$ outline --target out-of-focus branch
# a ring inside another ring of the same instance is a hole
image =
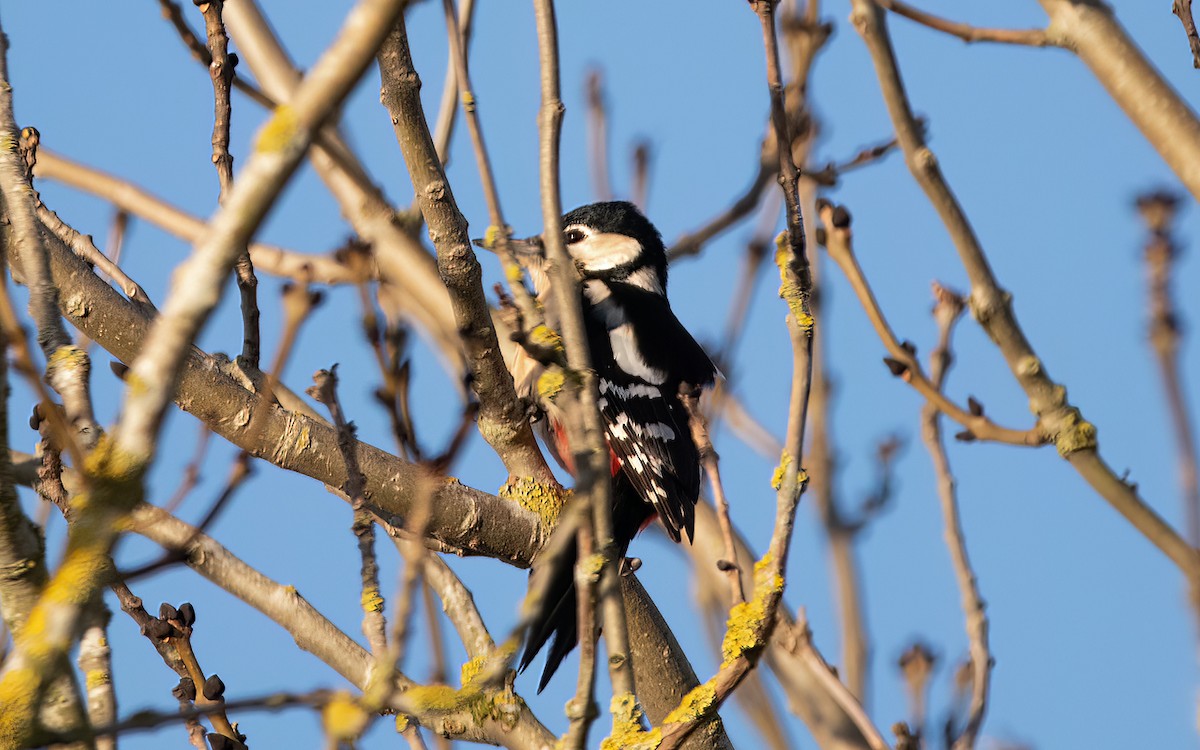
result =
[[[1197,31],[1192,10],[1192,0],[1173,0],[1172,11],[1180,20],[1184,28],[1193,57],[1193,64],[1194,68],[1200,69],[1200,36]]]
[[[528,477],[553,488],[557,486],[536,442],[527,418],[515,394],[512,378],[505,366],[481,282],[481,269],[472,249],[465,218],[459,210],[429,132],[419,94],[420,80],[411,59],[403,17],[396,21],[379,53],[378,65],[382,79],[382,102],[389,112],[420,207],[437,250],[439,275],[450,293],[451,304],[472,374],[471,386],[480,397],[479,430],[504,462],[510,477]]]
[[[92,611],[80,642],[77,663],[85,684],[88,719],[92,727],[110,724],[117,720],[117,702],[113,686],[112,661],[107,629],[112,614],[99,598]],[[115,739],[106,737],[97,737],[95,750],[116,750]]]
[[[757,0],[751,5],[760,23],[766,59],[766,73],[778,167],[779,184],[786,204],[786,231],[778,237],[775,259],[781,275],[780,296],[788,306],[787,326],[792,347],[792,376],[785,443],[772,483],[776,491],[776,510],[774,527],[767,553],[755,566],[751,599],[732,608],[722,649],[723,664],[711,680],[681,702],[679,711],[664,722],[662,748],[675,748],[702,719],[722,703],[757,662],[776,625],[797,508],[808,478],[800,463],[804,454],[805,432],[811,385],[814,323],[810,307],[812,284],[803,216],[798,189],[800,177],[792,152],[793,138],[785,101],[775,17],[777,0]]]
[[[760,202],[777,170],[774,150],[767,138],[762,147],[762,153],[758,170],[746,191],[717,216],[700,228],[681,237],[668,249],[668,258],[673,261],[681,258],[699,254],[707,243],[750,214]]]
[[[571,375],[559,399],[567,413],[568,440],[577,472],[576,494],[590,504],[592,531],[602,561],[597,592],[598,612],[608,657],[608,670],[613,692],[612,707],[613,733],[641,733],[641,712],[635,688],[635,676],[630,660],[630,643],[613,528],[611,488],[608,473],[608,454],[598,404],[597,375],[592,368],[581,304],[580,280],[577,269],[566,248],[563,234],[560,186],[560,148],[562,121],[565,111],[561,96],[557,21],[553,0],[533,0],[539,56],[541,103],[538,116],[540,185],[547,273],[560,316],[561,334]],[[580,632],[581,639],[592,634]]]
[[[1183,514],[1188,541],[1194,546],[1200,545],[1200,481],[1198,477],[1195,438],[1181,372],[1179,352],[1182,338],[1180,317],[1171,292],[1172,277],[1179,250],[1171,236],[1172,225],[1178,206],[1178,197],[1167,192],[1155,192],[1139,196],[1137,207],[1149,233],[1144,253],[1148,278],[1150,311],[1149,340],[1157,358],[1177,443],[1179,478],[1183,499]]]
[[[45,148],[39,150],[39,158],[33,173],[40,179],[49,179],[108,200],[120,209],[145,220],[171,234],[192,243],[199,241],[206,224],[199,218],[185,212],[131,183],[68,159]],[[356,273],[331,255],[306,254],[263,243],[253,242],[249,245],[252,261],[258,270],[299,281],[332,285],[358,282]],[[136,293],[122,281],[121,285],[127,296],[134,298]]]
[[[456,53],[452,48],[448,54],[443,92],[436,123],[433,129],[433,139],[443,167],[449,162],[449,148],[457,117],[459,98],[459,84],[455,62]],[[454,14],[459,33],[464,56],[471,38],[475,6],[475,0],[461,0],[458,11]]]
[[[799,716],[813,736],[817,746],[825,750],[864,750],[868,744],[850,718],[827,693],[809,665],[799,660],[791,649],[795,639],[789,636],[795,625],[790,614],[791,608],[784,602],[776,614],[778,624],[764,652],[764,658],[780,684],[792,713]],[[713,556],[723,554],[723,537],[715,511],[710,504],[697,504],[695,543],[687,550],[693,561],[693,566],[705,589],[723,596],[727,594],[729,588],[723,574],[710,564]],[[752,560],[758,557],[740,535],[734,534],[739,559]],[[743,586],[752,587],[752,570],[742,570]]]
[[[958,505],[956,483],[951,470],[940,428],[939,413],[933,403],[926,403],[921,414],[922,436],[933,461],[944,521],[944,536],[949,549],[965,617],[969,644],[972,690],[966,722],[953,741],[952,750],[972,750],[979,734],[987,706],[992,664],[988,636],[989,626],[983,599],[968,556]],[[934,288],[935,304],[933,312],[939,331],[938,343],[931,355],[931,380],[940,391],[943,387],[952,360],[951,340],[953,328],[966,306],[960,296],[935,283]]]
[[[1200,122],[1189,106],[1160,74],[1126,33],[1107,4],[1093,0],[1038,0],[1050,19],[1049,31],[1061,45],[1075,53],[1088,67],[1096,78],[1180,179],[1194,198],[1200,199]],[[1092,463],[1092,456],[1085,463]]]
[[[603,75],[600,69],[594,68],[588,71],[585,86],[588,105],[587,120],[587,132],[589,163],[593,184],[593,189],[597,201],[611,201],[612,197],[608,148],[607,112],[603,86]]]
[[[966,42],[989,42],[1039,47],[1053,45],[1057,43],[1046,31],[1039,29],[998,29],[974,27],[964,23],[951,21],[923,11],[900,0],[877,0],[880,5],[890,11],[930,28],[959,38]]]
[[[1105,500],[1182,570],[1191,586],[1200,581],[1200,555],[1098,456],[1096,430],[1066,398],[1066,388],[1052,380],[1017,322],[1012,309],[1011,295],[1001,288],[966,215],[942,175],[935,155],[927,146],[907,98],[881,8],[871,0],[853,0],[853,22],[868,46],[892,122],[910,170],[945,224],[972,285],[968,302],[973,314],[999,348],[1018,383],[1025,392],[1043,434],[1054,442],[1059,452]],[[1156,146],[1195,195],[1200,195],[1200,125],[1124,34],[1107,9],[1064,0],[1041,0],[1055,25],[1133,117]],[[1140,123],[1146,119],[1158,119],[1153,123]]]
[[[633,150],[633,176],[629,199],[645,213],[648,201],[648,192],[650,164],[652,151],[649,139],[640,139]]]

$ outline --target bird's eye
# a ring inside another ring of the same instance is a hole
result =
[[[585,236],[581,230],[577,229],[570,229],[565,232],[565,240],[567,244],[574,244],[583,240]]]

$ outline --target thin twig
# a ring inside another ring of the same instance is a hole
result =
[[[228,53],[228,39],[222,18],[224,0],[207,0],[200,7],[205,20],[207,41],[210,54],[209,70],[214,92],[214,123],[212,136],[213,162],[219,178],[219,203],[223,204],[233,188],[233,158],[229,151],[231,116],[230,88],[235,75],[236,58]],[[235,265],[235,275],[239,290],[243,329],[243,344],[241,358],[249,369],[258,369],[261,348],[260,337],[260,316],[257,298],[257,280],[248,247],[242,247]]]
[[[338,434],[338,446],[346,465],[347,481],[343,488],[349,497],[354,514],[352,528],[357,541],[360,557],[361,602],[364,615],[362,627],[373,656],[381,661],[387,653],[386,623],[383,613],[385,604],[380,588],[378,564],[375,551],[374,520],[365,507],[364,479],[355,453],[356,429],[346,418],[337,395],[337,368],[336,364],[327,370],[319,370],[313,377],[315,385],[308,393],[327,407]]]
[[[589,570],[589,564],[595,553],[595,541],[591,525],[583,524],[578,533],[578,558],[574,567],[579,641],[580,664],[575,695],[566,705],[566,713],[570,722],[562,745],[569,750],[584,750],[587,746],[587,740],[590,727],[599,713],[595,698],[596,661],[597,657],[596,610],[598,576],[595,570]]]
[[[561,316],[561,332],[572,377],[559,398],[565,403],[569,441],[577,471],[576,495],[589,501],[597,550],[603,557],[598,593],[601,623],[608,657],[609,676],[613,689],[613,728],[640,724],[629,642],[612,521],[611,484],[607,479],[608,452],[604,442],[604,431],[597,404],[597,376],[590,366],[590,353],[583,319],[578,272],[566,249],[562,231],[559,158],[562,121],[565,110],[561,98],[557,27],[553,0],[534,0],[541,85],[541,106],[539,112],[540,187],[544,229],[543,238],[551,288]]]
[[[956,483],[951,470],[940,428],[938,409],[931,403],[926,403],[922,410],[922,437],[933,460],[944,521],[944,536],[950,552],[966,623],[970,656],[972,689],[967,719],[953,742],[952,750],[972,750],[979,734],[987,707],[992,664],[988,636],[989,626],[984,603],[968,556],[958,503]],[[938,345],[931,354],[930,372],[933,384],[941,390],[953,359],[950,344],[954,326],[966,306],[960,296],[935,283],[934,294],[936,302],[933,312],[939,331]]]
[[[1149,233],[1144,253],[1148,276],[1150,311],[1149,340],[1157,359],[1176,439],[1180,488],[1182,493],[1184,525],[1188,540],[1192,546],[1200,546],[1200,479],[1197,468],[1196,442],[1182,376],[1180,353],[1183,326],[1171,290],[1174,267],[1180,250],[1170,235],[1179,199],[1170,193],[1156,192],[1139,197],[1137,207]]]
[[[900,0],[877,0],[878,4],[886,9],[927,27],[956,37],[966,42],[989,42],[1037,47],[1051,46],[1057,43],[1043,29],[998,29],[974,27],[964,23],[951,21],[918,9]]]
[[[599,68],[593,68],[586,73],[585,90],[588,107],[586,122],[589,160],[588,161],[593,183],[593,190],[597,201],[612,201],[612,195],[608,149],[607,110],[603,87],[603,74]]]
[[[1193,64],[1194,68],[1200,69],[1200,36],[1197,31],[1192,10],[1192,0],[1173,0],[1172,11],[1180,20],[1184,28],[1193,57]]]
[[[452,47],[449,51],[442,97],[435,126],[433,130],[433,138],[436,151],[444,167],[449,161],[449,149],[455,126],[460,98],[460,90],[455,60],[458,54]],[[454,16],[461,42],[461,48],[465,56],[471,37],[475,7],[475,0],[461,0],[461,4]]]
[[[680,388],[680,399],[688,415],[691,434],[700,456],[701,465],[709,480],[725,544],[724,556],[715,562],[729,580],[732,604],[736,605],[745,602],[745,594],[741,582],[741,570],[738,560],[729,513],[729,506],[719,471],[719,457],[713,447],[706,421],[700,408],[698,394],[686,388]]]
[[[792,372],[786,438],[773,481],[776,492],[775,522],[767,554],[756,564],[752,600],[732,608],[722,650],[723,664],[707,685],[713,691],[700,712],[664,723],[662,748],[677,748],[704,716],[717,709],[755,665],[777,623],[776,614],[781,601],[796,512],[808,478],[800,463],[804,454],[805,432],[811,385],[814,324],[809,304],[812,285],[803,217],[798,192],[800,174],[792,157],[793,134],[786,111],[775,18],[776,0],[758,0],[750,4],[760,23],[766,60],[766,72],[779,181],[786,206],[787,230],[778,237],[776,259],[781,275],[780,295],[788,307],[787,325],[792,349]]]
[[[631,201],[643,211],[647,211],[650,170],[652,151],[651,145],[648,139],[643,138],[638,141],[633,150],[633,172],[632,185],[630,191]]]
[[[826,246],[831,257],[843,271],[888,353],[889,357],[885,362],[894,375],[901,378],[946,415],[966,428],[966,433],[960,433],[960,439],[992,441],[1025,446],[1040,446],[1051,440],[1048,431],[1041,423],[1028,430],[1018,430],[997,425],[980,410],[972,407],[965,409],[952,402],[936,388],[925,374],[911,344],[898,340],[884,315],[859,263],[852,244],[851,215],[844,207],[826,203],[821,207],[821,217],[826,229]]]

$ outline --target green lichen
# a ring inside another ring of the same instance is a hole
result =
[[[788,304],[789,310],[795,322],[802,330],[807,332],[811,331],[814,325],[814,320],[810,311],[809,290],[804,288],[795,277],[790,267],[792,252],[788,242],[787,232],[781,232],[776,239],[776,245],[775,262],[780,272],[781,284],[778,295]]]
[[[569,490],[564,490],[555,483],[545,483],[526,477],[516,477],[510,479],[498,492],[501,497],[517,502],[522,507],[538,515],[547,529],[555,525],[563,507],[571,494]]]
[[[256,150],[263,153],[277,153],[288,147],[296,136],[299,129],[299,120],[294,110],[291,106],[285,104],[276,107],[272,116],[264,125],[258,134],[255,145]]]
[[[612,734],[600,743],[600,750],[653,750],[658,747],[662,740],[661,730],[655,729],[648,732],[643,729],[642,722],[643,713],[634,695],[630,693],[621,693],[613,696],[610,706],[613,723]]]
[[[1079,451],[1097,449],[1097,431],[1094,425],[1083,418],[1078,409],[1070,408],[1062,420],[1060,427],[1055,436],[1055,444],[1060,456],[1067,458]]]
[[[698,686],[685,695],[678,706],[665,717],[663,724],[681,724],[697,720],[708,715],[714,706],[716,698],[716,677]]]

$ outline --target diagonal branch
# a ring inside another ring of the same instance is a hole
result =
[[[536,443],[529,422],[515,394],[512,378],[505,366],[481,281],[482,271],[472,249],[466,221],[458,207],[429,132],[419,94],[421,83],[410,56],[404,19],[400,17],[388,34],[377,59],[382,79],[381,100],[389,112],[420,207],[437,251],[439,273],[450,294],[451,304],[466,352],[474,389],[480,398],[479,429],[504,462],[511,477],[529,477],[549,486],[557,485]]]
[[[941,172],[935,155],[927,146],[905,92],[883,12],[873,0],[853,0],[853,24],[868,46],[891,120],[910,170],[945,224],[972,285],[968,301],[973,314],[999,348],[1046,435],[1053,440],[1059,452],[1094,490],[1180,568],[1192,586],[1200,579],[1200,558],[1192,547],[1141,498],[1132,486],[1114,473],[1098,454],[1095,427],[1067,400],[1065,387],[1051,379],[1012,312],[1011,295],[1001,288],[968,219]],[[1078,23],[1067,36],[1077,43],[1077,50],[1103,80],[1101,72],[1119,64],[1123,71],[1112,84],[1120,89],[1120,95],[1109,88],[1120,104],[1125,96],[1139,98],[1132,106],[1140,118],[1161,114],[1163,119],[1150,130],[1174,142],[1182,130],[1190,134],[1170,150],[1172,155],[1167,159],[1195,195],[1200,195],[1200,128],[1188,109],[1149,66],[1124,35],[1107,10],[1081,8],[1069,0],[1041,0],[1053,20],[1073,13]],[[1161,152],[1163,144],[1148,136]],[[1098,59],[1101,55],[1116,55],[1107,61]]]
[[[1043,29],[998,29],[974,27],[967,24],[953,21],[925,12],[900,0],[878,0],[879,4],[886,9],[927,27],[959,38],[966,42],[988,42],[1039,47],[1057,44]]]

